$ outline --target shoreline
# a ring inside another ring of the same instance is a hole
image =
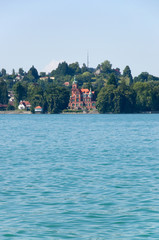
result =
[[[30,111],[23,111],[17,110],[14,110],[10,111],[0,111],[0,114],[8,114],[6,115],[10,114],[8,115],[17,114],[21,114],[23,115],[34,114]],[[103,114],[116,114],[114,115],[119,114],[159,114],[159,111],[149,111],[147,112],[130,113],[115,113],[109,112]],[[101,114],[98,111],[93,111],[89,112],[62,112],[59,114],[74,114],[72,115],[77,114]],[[51,114],[49,113],[44,113],[47,114]]]
[[[15,110],[13,111],[0,111],[0,114],[19,114],[26,115],[31,114],[36,115],[34,114],[30,111],[19,111]],[[87,112],[89,113],[83,112],[63,112],[58,114],[99,114],[99,112]],[[49,114],[50,116],[50,113],[45,113],[46,115]],[[43,113],[42,115],[44,115]]]
[[[0,111],[0,114],[32,114],[31,111],[23,111],[17,110],[13,110],[11,111]]]

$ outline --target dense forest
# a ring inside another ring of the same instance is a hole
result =
[[[47,75],[45,72],[38,73],[37,69],[33,65],[27,73],[20,67],[17,74],[13,68],[12,74],[7,74],[7,71],[3,68],[0,72],[0,104],[8,104],[8,109],[16,109],[21,100],[28,100],[32,106],[32,113],[34,110],[35,106],[39,105],[43,107],[44,112],[58,113],[67,108],[72,84],[75,74],[80,88],[91,88],[95,93],[94,97],[97,102],[96,107],[100,113],[105,113],[109,112],[116,113],[129,113],[153,111],[159,111],[159,77],[156,77],[146,72],[142,72],[139,76],[133,78],[130,67],[126,66],[122,73],[119,68],[112,68],[112,64],[107,60],[106,60],[95,68],[88,68],[84,63],[81,68],[78,62],[70,64],[65,62],[59,63],[58,67]],[[15,101],[13,107],[9,103],[8,92],[14,92]],[[67,82],[68,86],[63,85]]]

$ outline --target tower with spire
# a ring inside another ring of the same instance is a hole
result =
[[[78,83],[75,76],[72,85],[72,89],[69,104],[68,108],[69,107],[71,109],[84,109],[86,108],[88,110],[92,109],[96,109],[96,102],[94,101],[92,101],[93,95],[94,93],[91,88],[90,89],[79,89],[78,87]]]
[[[72,90],[75,90],[73,91],[77,90],[78,86],[78,83],[76,79],[76,76],[74,76],[74,79],[72,85]]]

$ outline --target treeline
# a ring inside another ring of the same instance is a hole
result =
[[[15,100],[15,106],[16,108],[21,100],[25,100],[27,99],[31,104],[31,111],[34,112],[34,108],[39,105],[43,108],[43,112],[46,113],[46,112],[53,113],[59,113],[66,108],[67,108],[69,101],[69,91],[66,87],[54,85],[53,83],[49,83],[45,84],[45,88],[43,88],[38,84],[28,84],[19,82],[15,84],[13,88]]]
[[[14,94],[14,106],[8,105],[8,110],[12,110],[17,108],[21,100],[28,100],[31,104],[31,111],[34,112],[34,108],[39,105],[43,108],[43,112],[60,113],[63,109],[67,108],[69,100],[69,89],[60,84],[54,83],[48,76],[47,81],[41,80],[37,70],[33,65],[27,73],[26,73],[21,67],[16,75],[15,71],[10,75],[6,73],[6,70],[2,69],[3,71],[0,72],[0,104],[8,104],[8,95],[8,91],[12,91]]]
[[[34,107],[38,105],[42,106],[45,112],[57,113],[60,112],[68,106],[70,92],[72,83],[75,75],[78,82],[79,87],[84,88],[91,88],[95,93],[94,98],[97,102],[97,108],[100,113],[112,112],[115,113],[125,113],[151,111],[159,111],[159,78],[148,73],[144,72],[133,78],[130,67],[126,66],[121,74],[120,68],[112,68],[112,64],[107,60],[106,60],[95,68],[89,68],[84,63],[81,68],[78,62],[69,64],[65,62],[59,63],[58,67],[47,75],[44,71],[39,73],[33,65],[28,72],[25,71],[20,67],[17,73],[13,68],[12,74],[7,74],[7,71],[3,68],[0,72],[0,104],[8,104],[8,91],[14,91],[15,99],[14,107],[17,108],[20,100],[29,100],[32,106],[32,111],[34,111]],[[68,87],[63,86],[65,82],[69,83]]]
[[[129,86],[123,81],[120,85],[115,84],[114,81],[115,80],[111,81],[112,77],[112,75],[107,85],[101,89],[101,90],[98,95],[97,100],[97,108],[100,113],[110,113],[108,112],[117,113],[136,113],[154,111],[159,111],[159,82],[136,82]]]

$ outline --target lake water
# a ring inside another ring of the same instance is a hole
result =
[[[131,115],[44,115],[4,115],[0,114],[0,239],[12,239],[28,240],[37,239],[69,239],[110,240],[159,239],[159,115],[155,114]]]

